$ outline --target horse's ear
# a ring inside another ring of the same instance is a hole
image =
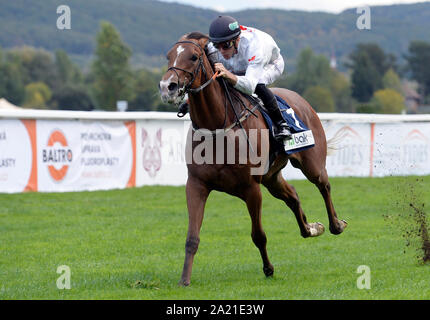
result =
[[[201,47],[204,48],[206,55],[207,53],[207,47],[209,42],[209,38],[204,37],[198,40],[198,41]]]

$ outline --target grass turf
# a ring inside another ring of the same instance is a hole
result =
[[[429,209],[430,204],[430,176],[422,177],[355,178],[331,178],[332,195],[339,218],[347,220],[349,224],[344,233],[338,236],[331,235],[328,230],[328,222],[323,200],[315,186],[307,181],[292,181],[300,197],[308,222],[323,222],[327,233],[317,238],[302,239],[293,214],[282,201],[272,198],[263,186],[263,224],[268,240],[268,253],[275,270],[274,278],[267,278],[263,275],[261,258],[250,237],[251,225],[246,206],[241,200],[222,193],[214,192],[210,195],[205,212],[199,250],[195,258],[190,288],[178,287],[184,256],[184,247],[188,221],[184,187],[147,187],[99,192],[0,194],[0,299],[163,299],[167,300],[198,299],[429,299],[429,265],[421,262],[420,239],[416,236],[413,211],[409,203]],[[71,271],[71,290],[59,290],[55,284],[59,276],[56,268],[61,265],[68,265]],[[357,279],[362,275],[356,272],[359,265],[366,265],[370,268],[371,289],[357,289]]]

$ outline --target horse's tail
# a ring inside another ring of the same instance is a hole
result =
[[[328,140],[327,141],[327,156],[329,156],[333,155],[336,151],[340,149],[339,144],[343,138],[343,136],[341,135],[336,135],[334,136]]]

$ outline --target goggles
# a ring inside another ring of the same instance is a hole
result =
[[[233,48],[234,42],[236,40],[232,40],[228,41],[219,43],[214,43],[214,47],[219,50],[222,48],[223,50],[227,50],[231,48],[232,46]]]

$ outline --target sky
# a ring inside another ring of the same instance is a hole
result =
[[[255,9],[272,8],[288,10],[319,11],[323,11],[333,13],[339,13],[345,9],[351,8],[355,8],[368,5],[370,6],[379,5],[402,4],[422,2],[430,2],[430,1],[414,0],[299,0],[301,1],[293,0],[161,0],[165,2],[179,2],[177,3],[192,5],[198,7],[214,9],[221,12],[226,11],[238,11],[251,8]]]

